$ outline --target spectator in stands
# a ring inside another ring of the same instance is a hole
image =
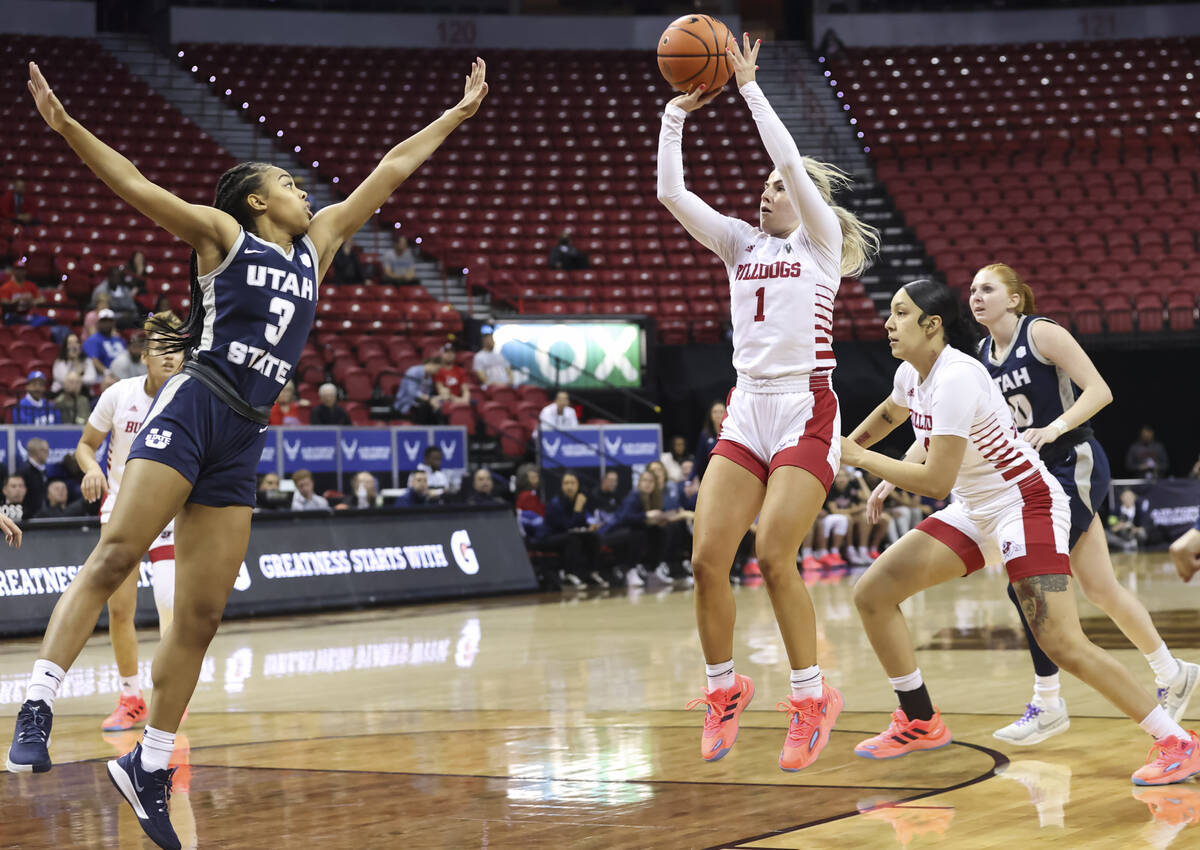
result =
[[[105,308],[98,311],[97,316],[97,331],[83,342],[83,352],[92,359],[97,370],[103,373],[109,372],[111,365],[118,355],[125,351],[125,344],[120,335],[115,332],[116,316],[113,310]]]
[[[444,457],[442,449],[435,445],[430,445],[425,449],[422,463],[418,464],[417,469],[427,473],[427,482],[432,497],[439,498],[452,488],[452,482],[449,476],[442,468]]]
[[[288,381],[282,387],[269,415],[269,424],[276,426],[292,426],[305,424],[299,414],[304,402],[296,400],[296,389],[292,382]]]
[[[143,359],[146,341],[145,331],[137,330],[131,336],[127,348],[114,358],[109,368],[110,372],[120,380],[135,377],[141,377],[147,374],[147,366]]]
[[[596,527],[590,523],[587,510],[587,497],[580,489],[578,477],[573,472],[565,472],[561,479],[560,490],[546,505],[544,535],[536,541],[537,548],[557,552],[561,556],[559,578],[564,587],[583,588],[587,582],[606,588],[610,583],[602,574],[600,559],[600,539],[596,533]]]
[[[416,277],[415,270],[416,258],[410,247],[406,237],[398,235],[393,245],[388,247],[381,255],[382,271],[381,278],[383,284],[402,284],[415,282]]]
[[[11,267],[9,276],[0,287],[0,306],[8,318],[11,314],[19,323],[36,306],[45,302],[38,287],[26,277],[26,263],[23,257]]]
[[[398,497],[394,503],[396,507],[406,508],[439,503],[439,497],[433,494],[429,486],[427,473],[419,468],[411,473],[408,480],[407,490]]]
[[[495,480],[489,469],[480,466],[474,473],[469,487],[464,487],[462,493],[462,502],[468,505],[499,504],[503,501],[495,491]]]
[[[698,438],[695,456],[695,476],[697,480],[701,480],[708,463],[710,453],[715,446],[719,437],[721,426],[726,414],[726,408],[724,402],[717,400],[711,404]]]
[[[1145,509],[1139,504],[1137,495],[1132,489],[1124,488],[1119,495],[1119,503],[1109,517],[1106,535],[1111,549],[1117,549],[1128,552],[1136,551],[1140,543],[1144,543],[1147,535]]]
[[[37,222],[34,212],[37,205],[27,194],[24,180],[20,178],[15,178],[7,192],[0,196],[0,219],[16,225],[29,225]]]
[[[310,417],[310,425],[329,425],[350,426],[352,422],[346,410],[337,403],[337,387],[331,383],[323,383],[318,390],[318,405],[313,408]]]
[[[331,269],[334,283],[338,284],[355,285],[364,283],[366,279],[359,253],[351,238],[347,238],[334,256]]]
[[[516,494],[515,505],[518,511],[530,511],[541,517],[545,517],[545,506],[542,502],[538,493],[538,489],[540,485],[540,473],[537,467],[531,462],[518,467],[515,478],[515,488]]]
[[[49,457],[49,446],[45,439],[35,437],[28,440],[26,446],[27,462],[18,469],[17,474],[24,482],[26,492],[23,501],[25,519],[34,518],[45,504],[48,479],[46,468]]]
[[[441,353],[439,370],[435,374],[434,378],[437,395],[443,399],[443,405],[449,403],[470,404],[470,390],[466,371],[456,363],[456,357],[454,349],[447,345]]]
[[[1148,478],[1155,478],[1169,475],[1169,462],[1165,447],[1155,439],[1155,431],[1148,425],[1143,425],[1140,431],[1139,437],[1127,450],[1125,465],[1129,473]]]
[[[23,523],[24,518],[24,508],[23,504],[26,496],[26,487],[23,478],[18,474],[12,474],[6,480],[2,491],[3,497],[3,502],[0,506],[0,512],[17,524]]]
[[[352,494],[347,501],[349,507],[356,509],[368,509],[380,507],[382,502],[379,492],[378,482],[370,472],[363,471],[356,474],[352,481]]]
[[[65,482],[59,479],[49,481],[46,492],[46,505],[36,514],[39,519],[85,516],[87,512],[83,499],[69,501],[69,491]]]
[[[505,386],[512,385],[512,368],[502,353],[495,349],[492,325],[484,325],[481,329],[481,350],[475,354],[472,364],[473,370],[483,387]]]
[[[12,413],[12,424],[39,425],[60,424],[61,418],[59,411],[46,397],[46,378],[44,373],[39,370],[33,370],[26,378],[26,394],[14,407]]]
[[[607,469],[599,484],[589,498],[589,506],[591,510],[591,523],[599,527],[611,521],[617,515],[623,497],[619,491],[619,475],[616,469]]]
[[[61,345],[59,354],[53,364],[51,392],[57,393],[63,389],[65,376],[70,372],[75,372],[80,375],[84,387],[90,391],[99,381],[101,376],[92,360],[83,353],[78,334],[71,333],[66,336]]]
[[[695,463],[691,458],[680,463],[682,479],[679,483],[681,495],[681,504],[690,511],[695,509],[699,488],[699,482],[695,476]]]
[[[655,575],[660,581],[669,582],[677,578],[690,577],[690,556],[692,536],[687,522],[694,519],[694,511],[684,504],[684,491],[682,483],[668,480],[665,464],[660,461],[652,461],[646,468],[655,475],[657,487],[662,494],[661,508],[664,520],[661,533],[656,535],[659,548]],[[672,574],[671,564],[679,564],[683,570]]]
[[[92,409],[90,397],[83,391],[82,381],[78,372],[72,370],[63,377],[62,391],[54,398],[54,403],[59,411],[62,423],[72,425],[85,425]]]
[[[116,376],[111,373],[106,371],[97,388],[97,395],[101,394],[106,390],[117,382]]]
[[[106,292],[95,297],[93,307],[85,314],[81,330],[81,339],[85,340],[95,333],[97,329],[99,320],[99,314],[101,310],[110,309],[111,299]]]
[[[554,401],[544,407],[539,414],[539,423],[541,427],[557,430],[576,427],[579,425],[577,412],[571,404],[568,392],[560,389],[556,394]]]
[[[147,265],[145,255],[141,250],[134,250],[126,264],[118,269],[121,275],[122,283],[137,294],[144,293],[146,289]]]
[[[92,298],[94,305],[100,296],[109,296],[109,307],[114,313],[119,326],[126,327],[137,325],[138,308],[134,297],[140,293],[124,282],[122,267],[115,267],[109,270],[106,280],[102,282],[94,289]]]
[[[669,442],[668,451],[663,452],[661,456],[661,462],[665,468],[667,480],[678,483],[684,479],[681,466],[685,461],[692,459],[686,449],[686,439],[680,435],[674,435]]]
[[[435,395],[433,376],[440,367],[440,357],[430,357],[420,364],[412,366],[405,372],[397,391],[393,406],[400,415],[416,424],[422,425],[437,424],[445,420],[440,411],[441,399]]]
[[[645,469],[638,478],[637,487],[624,498],[615,517],[600,527],[599,531],[607,544],[611,535],[620,532],[629,532],[632,536],[628,546],[628,558],[632,565],[625,575],[626,585],[630,587],[643,587],[648,574],[644,565],[647,561],[656,562],[662,549],[662,530],[667,521],[662,510],[662,493],[653,470]]]
[[[285,509],[291,505],[291,497],[281,491],[279,476],[275,473],[264,473],[259,479],[256,502],[257,506],[256,510],[272,510]]]
[[[291,511],[323,511],[327,512],[331,510],[329,503],[326,499],[315,493],[315,483],[311,472],[305,469],[300,469],[293,474],[292,479],[295,486],[295,490],[292,500]]]
[[[587,255],[576,247],[572,241],[572,234],[570,230],[564,230],[558,241],[551,249],[548,259],[548,265],[551,269],[570,270],[578,270],[588,268],[589,263]]]

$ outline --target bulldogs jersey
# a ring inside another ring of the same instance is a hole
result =
[[[281,388],[291,378],[314,321],[318,289],[318,254],[307,234],[294,239],[289,253],[243,229],[222,263],[214,270],[198,278],[202,293],[203,326],[201,341],[191,356],[220,372],[252,407],[272,406]]]
[[[911,422],[917,439],[927,448],[930,436],[951,435],[966,438],[967,445],[962,465],[956,478],[953,495],[964,502],[969,510],[974,510],[1016,489],[1014,485],[1028,476],[1044,472],[1045,468],[1037,453],[1018,435],[1005,400],[980,362],[969,355],[947,345],[923,382],[912,364],[902,363],[896,372],[891,400],[909,409]]]
[[[1007,350],[997,352],[991,335],[980,343],[980,355],[988,372],[1008,403],[1017,429],[1046,427],[1075,402],[1077,395],[1076,388],[1063,370],[1042,356],[1032,340],[1032,327],[1036,321],[1053,321],[1040,316],[1020,316],[1013,337]]]
[[[101,521],[107,521],[115,503],[130,449],[144,419],[151,408],[153,400],[145,391],[146,376],[138,376],[119,381],[103,392],[88,420],[88,424],[102,433],[110,435],[105,471],[108,483],[108,491],[101,506]]]

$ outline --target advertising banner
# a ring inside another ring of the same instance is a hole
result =
[[[347,512],[318,517],[304,513],[255,516],[246,558],[224,614],[228,618],[270,613],[300,612],[438,598],[536,590],[536,581],[510,507],[501,505],[470,508],[432,508],[426,510]],[[6,552],[0,572],[0,635],[32,634],[43,630],[56,601],[80,568],[100,535],[97,523],[59,520],[43,526],[36,521],[28,525],[22,548]],[[156,621],[149,565],[143,563],[139,587],[138,624],[149,625]]]
[[[644,465],[661,458],[662,453],[661,440],[661,428],[656,425],[628,425],[626,426],[602,426],[602,438],[605,463],[625,466]]]
[[[600,466],[600,444],[601,428],[584,426],[576,428],[558,430],[547,428],[543,429],[540,435],[540,451],[543,468],[591,468]]]
[[[285,475],[290,475],[299,469],[306,469],[312,472],[336,472],[338,465],[338,432],[332,429],[312,428],[288,428],[279,430],[279,437],[283,450],[283,471]]]
[[[1195,524],[1200,515],[1200,479],[1166,479],[1149,481],[1113,481],[1113,492],[1107,507],[1110,515],[1119,504],[1119,493],[1127,488],[1133,490],[1138,495],[1138,506],[1147,524],[1147,542],[1151,545],[1168,543],[1180,536]]]
[[[517,322],[500,320],[495,326],[494,337],[496,347],[526,381],[569,389],[641,386],[645,347],[643,330],[637,323],[610,321],[554,322],[523,321]]]
[[[257,468],[257,473],[260,475],[265,473],[278,472],[278,451],[279,435],[278,431],[270,431],[267,440]]]
[[[467,446],[465,429],[458,427],[434,427],[432,431],[433,438],[432,443],[441,449],[443,456],[442,470],[451,471],[465,472],[467,467]]]
[[[341,429],[338,438],[341,454],[342,469],[348,472],[368,471],[373,472],[391,472],[393,465],[393,432],[389,429],[371,428]]]
[[[429,429],[403,429],[397,435],[398,453],[398,468],[403,472],[412,472],[423,460],[425,450],[429,444]]]
[[[610,467],[640,467],[660,458],[662,451],[661,425],[653,424],[633,424],[627,425],[582,426],[560,429],[544,428],[539,437],[541,466],[547,470],[571,468],[579,469],[598,468],[602,471]]]

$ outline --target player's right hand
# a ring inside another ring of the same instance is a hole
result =
[[[0,528],[3,532],[8,545],[13,548],[20,548],[22,540],[22,532],[15,522],[5,514],[0,513]]]
[[[67,125],[69,118],[62,104],[55,95],[36,64],[32,60],[29,64],[30,79],[27,83],[28,88],[35,100],[35,104],[39,112],[48,125],[57,132],[61,132]]]
[[[698,109],[713,101],[721,93],[722,88],[713,89],[710,93],[705,85],[701,84],[688,93],[676,97],[669,101],[667,105],[674,105],[689,113]]]
[[[93,502],[97,501],[102,497],[107,494],[108,488],[106,477],[98,468],[87,473],[84,477],[81,483],[81,492],[85,500],[89,502]]]
[[[887,498],[894,491],[894,485],[887,481],[881,481],[873,490],[867,502],[866,511],[867,522],[873,525],[878,522],[881,517],[883,505]]]

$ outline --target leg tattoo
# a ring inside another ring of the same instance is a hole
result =
[[[1012,582],[1018,596],[1022,610],[1029,625],[1035,631],[1047,622],[1048,610],[1045,594],[1049,592],[1065,592],[1068,588],[1068,576],[1063,574],[1033,576]]]

